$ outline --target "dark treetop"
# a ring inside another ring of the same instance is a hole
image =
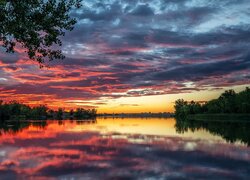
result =
[[[41,65],[46,60],[61,59],[65,57],[60,50],[55,50],[52,46],[56,44],[60,46],[62,43],[59,37],[65,35],[65,31],[71,31],[76,21],[75,19],[70,17],[70,11],[74,8],[79,8],[81,0],[13,0],[0,0],[0,44],[7,50],[5,51],[11,53],[15,52],[15,47],[24,48],[30,59],[37,60]]]

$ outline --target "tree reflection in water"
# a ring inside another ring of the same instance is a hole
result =
[[[45,121],[9,121],[1,123],[0,124],[0,135],[4,133],[9,134],[17,134],[19,132],[23,131],[23,130],[28,128],[29,126],[33,126],[38,128],[41,129],[45,129],[47,125],[47,122]]]
[[[190,131],[194,132],[200,130],[206,130],[210,132],[211,134],[220,136],[228,142],[233,143],[237,141],[239,141],[250,146],[250,123],[246,122],[233,122],[213,121],[203,121],[189,120],[185,120],[177,119],[175,124],[176,132],[182,134],[190,130]]]

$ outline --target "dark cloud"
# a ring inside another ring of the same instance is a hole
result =
[[[130,14],[137,16],[144,16],[142,17],[150,16],[154,15],[154,10],[147,5],[138,5]]]
[[[187,27],[189,28],[193,26],[198,25],[206,20],[208,20],[211,16],[215,14],[218,9],[219,8],[206,6],[204,7],[196,7],[186,8],[178,10],[170,10],[163,14],[159,15],[159,18],[163,20],[165,20],[166,23],[174,22],[181,27]]]
[[[173,80],[178,81],[185,80],[196,81],[204,79],[208,77],[219,76],[221,76],[235,72],[248,69],[250,68],[250,62],[247,56],[246,59],[242,61],[238,60],[232,61],[222,61],[210,63],[205,63],[191,64],[185,65],[171,69],[156,73],[153,77],[153,79],[162,80]]]

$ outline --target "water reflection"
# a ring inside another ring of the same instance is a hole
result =
[[[233,122],[213,121],[208,122],[202,121],[194,121],[196,120],[190,121],[183,121],[177,120],[175,125],[177,133],[184,133],[190,131],[195,132],[199,130],[206,130],[210,132],[212,134],[221,136],[224,139],[228,142],[232,143],[237,142],[237,141],[245,144],[250,145],[250,123],[244,122]]]
[[[74,178],[91,179],[128,179],[183,179],[187,178],[218,179],[248,179],[250,176],[250,148],[242,144],[232,144],[226,142],[214,135],[206,136],[209,133],[199,129],[194,133],[190,132],[185,126],[185,135],[176,133],[175,124],[175,119],[149,119],[145,120],[141,119],[99,119],[96,121],[49,121],[46,125],[28,121],[26,125],[19,124],[18,131],[11,131],[9,126],[1,127],[0,150],[0,179],[47,179],[51,178],[66,179]]]
[[[45,121],[26,121],[22,122],[18,121],[12,121],[8,122],[0,123],[0,135],[4,133],[7,134],[17,134],[19,132],[23,131],[23,130],[28,128],[29,126],[33,126],[37,127],[41,129],[43,129],[47,126],[47,122]]]

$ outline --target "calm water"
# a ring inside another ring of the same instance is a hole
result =
[[[0,179],[111,179],[250,179],[250,130],[250,123],[220,123],[216,122],[208,123],[195,122],[189,123],[184,123],[176,122],[175,119],[159,119],[155,118],[145,119],[115,119],[107,118],[89,122],[79,121],[59,121],[16,123],[0,125]]]

